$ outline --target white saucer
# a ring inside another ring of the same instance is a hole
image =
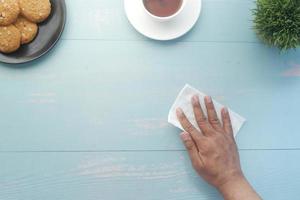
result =
[[[124,5],[126,14],[130,22],[137,31],[149,38],[156,40],[170,40],[175,39],[184,35],[194,26],[198,19],[201,12],[201,4],[202,0],[187,0],[186,4],[184,8],[180,14],[170,21],[164,22],[155,21],[149,14],[145,12],[143,2],[142,0],[124,0]]]

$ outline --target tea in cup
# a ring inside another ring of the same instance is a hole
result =
[[[157,20],[162,21],[166,21],[172,19],[180,13],[183,9],[186,0],[143,0],[143,4],[146,11],[151,17]]]

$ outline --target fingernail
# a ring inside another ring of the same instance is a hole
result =
[[[184,133],[180,133],[182,134],[180,135],[182,140],[185,141],[190,139],[190,137],[189,133],[183,132]]]
[[[183,114],[183,110],[181,108],[177,108],[176,111],[176,112],[178,116],[182,116]]]
[[[207,102],[208,103],[212,103],[212,98],[210,96],[206,96],[205,99]]]
[[[196,95],[192,97],[192,104],[195,105],[199,102],[199,97]]]

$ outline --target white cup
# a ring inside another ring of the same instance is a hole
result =
[[[173,15],[163,17],[157,16],[151,13],[146,7],[144,3],[144,0],[141,0],[143,5],[143,7],[145,11],[149,16],[155,20],[160,22],[164,22],[169,21],[173,19],[180,14],[183,10],[185,6],[187,0],[182,0],[182,2],[181,6],[176,13],[172,14]]]

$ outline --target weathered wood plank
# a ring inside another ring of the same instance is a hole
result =
[[[178,131],[166,123],[167,112],[179,90],[187,82],[213,96],[224,104],[229,106],[249,120],[238,137],[239,148],[300,148],[300,138],[298,122],[300,95],[300,81],[299,77],[300,61],[299,51],[281,55],[259,44],[199,43],[172,43],[164,44],[153,42],[112,42],[90,41],[62,41],[51,54],[36,62],[14,68],[1,64],[0,70],[1,140],[0,150],[91,150],[150,149],[183,149],[177,135]]]
[[[115,0],[111,1],[101,0],[88,0],[88,4],[86,0],[67,0],[68,14],[68,20],[65,33],[63,37],[65,39],[86,39],[109,40],[146,40],[146,38],[139,34],[134,29],[129,23],[125,15],[123,7],[123,0]],[[189,36],[182,39],[185,41],[227,41],[244,42],[258,42],[252,28],[252,14],[251,10],[254,6],[254,1],[250,0],[203,0],[203,9],[196,27],[187,35]]]
[[[218,193],[212,188],[203,182],[192,170],[185,152],[120,152],[110,153],[105,153],[0,153],[0,199],[11,200],[54,200],[97,200],[101,199],[110,200],[133,200],[137,199],[150,200],[162,199],[175,200],[214,200],[221,199]],[[247,176],[261,195],[266,199],[278,200],[287,199],[293,199],[300,195],[299,187],[300,183],[299,167],[300,151],[242,151],[241,155],[243,167]]]

